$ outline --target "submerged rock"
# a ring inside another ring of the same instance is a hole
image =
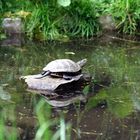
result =
[[[22,35],[20,34],[11,34],[13,35],[9,36],[6,38],[2,40],[1,39],[0,46],[6,47],[5,46],[7,47],[8,46],[21,46],[24,41],[24,39]]]

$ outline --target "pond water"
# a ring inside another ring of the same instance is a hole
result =
[[[28,41],[19,47],[11,46],[1,46],[0,49],[0,109],[0,121],[4,123],[0,127],[9,131],[9,128],[17,127],[20,134],[20,139],[34,139],[34,137],[39,139],[40,133],[36,133],[39,124],[46,122],[54,122],[50,129],[46,129],[47,132],[54,133],[57,139],[57,135],[56,131],[61,132],[68,126],[70,131],[66,131],[67,139],[95,140],[131,140],[136,140],[140,139],[140,96],[140,43],[138,42],[121,41],[109,38],[105,38],[103,39],[98,39],[86,41],[79,40],[65,43],[55,42],[46,43],[32,42]],[[18,79],[21,75],[38,74],[47,63],[57,58],[69,58],[75,61],[85,58],[89,59],[86,65],[83,69],[84,72],[89,73],[93,77],[92,82],[94,85],[90,94],[92,94],[84,106],[75,105],[63,108],[48,108],[48,104],[42,96],[26,91],[26,85]],[[61,139],[62,139],[66,136],[62,132]],[[42,111],[38,109],[42,107]]]

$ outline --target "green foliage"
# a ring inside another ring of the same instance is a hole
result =
[[[6,107],[5,105],[5,109],[1,109],[0,120],[0,140],[5,140],[3,139],[10,140],[17,140],[18,136],[17,133],[18,131],[15,126],[15,114],[13,106],[8,106]],[[10,126],[8,126],[6,122],[8,121],[11,122],[12,125]]]
[[[72,0],[74,1],[66,0],[61,0],[47,1],[39,0],[25,1],[21,1],[19,6],[19,2],[15,3],[9,0],[6,4],[5,8],[3,8],[7,10],[6,11],[10,10],[11,15],[12,16],[13,16],[15,12],[15,16],[19,16],[16,12],[21,11],[21,7],[25,12],[31,12],[30,19],[29,17],[24,20],[26,21],[25,28],[27,35],[31,38],[38,38],[43,40],[50,39],[57,39],[65,37],[65,35],[72,36],[82,37],[86,37],[87,38],[97,34],[99,30],[99,25],[97,20],[98,18],[97,7],[95,2],[94,1],[86,0]],[[14,4],[15,8],[11,10],[11,6],[9,6]]]
[[[58,24],[57,26],[58,21],[56,20],[59,20],[55,18],[57,18],[56,15],[52,16],[52,12],[53,13],[57,12],[55,10],[57,9],[51,9],[48,4],[45,4],[45,7],[43,3],[39,3],[41,4],[37,4],[33,9],[33,13],[32,11],[31,16],[30,18],[26,20],[26,25],[25,25],[27,33],[31,38],[36,37],[34,38],[39,38],[44,40],[45,39],[57,39],[59,36],[58,27],[57,29]]]
[[[118,31],[124,32],[122,33],[134,34],[138,32],[140,16],[140,1],[138,0],[116,0],[118,1],[114,1],[114,2],[110,8],[110,13],[112,13],[112,15],[117,23],[117,24],[116,28],[120,30]]]
[[[64,8],[62,7],[58,7],[56,2],[49,2],[44,4],[43,2],[38,4],[38,2],[34,7],[32,11],[31,18],[27,19],[26,25],[25,25],[27,33],[31,38],[36,37],[36,38],[49,39],[57,39],[62,38],[66,35],[71,36],[88,37],[87,38],[92,36],[96,34],[99,30],[99,25],[97,21],[97,12],[96,7],[94,2],[83,0],[79,1],[76,0],[72,1],[70,5]],[[63,6],[70,3],[70,1],[59,1],[59,4],[63,5]]]
[[[14,12],[19,9],[22,8],[25,3],[23,3],[23,0],[19,1],[19,0],[14,1],[12,0],[5,0],[7,1],[3,0],[0,0],[0,9],[4,14],[4,12],[8,12],[9,11]]]
[[[38,129],[36,133],[35,140],[39,140],[44,139],[49,140],[51,138],[52,134],[51,130],[50,129],[51,125],[53,125],[53,124],[50,120],[50,109],[48,105],[46,104],[45,104],[44,100],[41,100],[36,107],[36,112],[39,124],[38,125]]]
[[[61,113],[59,118],[51,119],[51,112],[50,108],[51,109],[49,105],[47,104],[45,100],[40,100],[38,104],[36,106],[36,112],[38,120],[38,128],[36,133],[35,140],[56,140],[60,138],[60,140],[66,140],[64,139],[70,140],[71,131],[71,127],[70,123],[65,123],[65,120],[63,114],[62,115]],[[55,130],[57,131],[52,132],[52,127],[57,127],[57,129],[59,124],[59,129]]]
[[[71,4],[66,10],[66,16],[62,24],[63,24],[63,27],[64,31],[72,36],[86,37],[87,38],[92,36],[96,34],[99,30],[99,25],[97,20],[98,18],[97,14],[98,15],[96,7],[96,3],[90,0],[73,0]]]
[[[124,33],[133,34],[138,33],[139,25],[140,13],[139,0],[117,0],[119,1],[111,0],[102,0],[98,1],[94,0],[26,0],[28,1],[20,0],[15,1],[9,0],[6,1],[2,0],[0,2],[0,10],[1,12],[0,17],[3,13],[5,17],[6,16],[12,16],[16,17],[18,16],[23,17],[19,13],[19,11],[24,10],[24,14],[31,13],[26,20],[24,16],[26,22],[25,26],[25,30],[27,34],[30,38],[37,38],[41,40],[54,39],[56,40],[65,38],[66,36],[75,37],[84,37],[89,38],[96,35],[100,32],[100,26],[98,21],[98,17],[100,17],[103,13],[107,13],[113,17],[116,23],[116,27],[119,31]]]

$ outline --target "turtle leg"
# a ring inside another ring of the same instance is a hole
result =
[[[41,76],[36,78],[36,79],[40,79],[44,77],[49,75],[51,72],[49,71],[43,71],[41,74]]]
[[[63,77],[65,80],[71,80],[72,78],[72,76],[69,76],[64,74]]]

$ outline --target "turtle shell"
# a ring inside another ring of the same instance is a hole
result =
[[[81,69],[80,65],[77,63],[76,63],[73,61],[69,59],[59,59],[52,61],[46,65],[43,69],[43,71],[57,72],[55,73],[60,72],[71,72],[72,73],[80,71]]]

